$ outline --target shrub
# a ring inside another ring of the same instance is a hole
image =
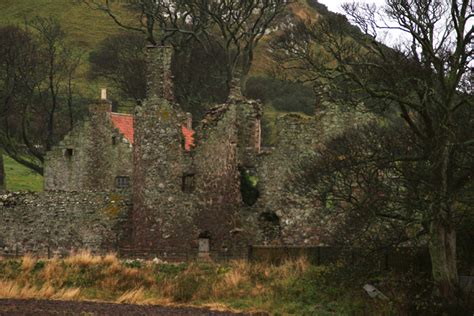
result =
[[[311,116],[314,112],[315,100],[313,89],[302,84],[265,77],[251,77],[247,80],[246,93],[247,97],[260,100],[265,103],[270,104],[276,109],[280,111],[291,112],[302,112]]]

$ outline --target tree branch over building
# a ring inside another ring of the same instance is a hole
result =
[[[155,1],[147,0],[140,0],[124,6],[136,14],[138,22],[130,24],[124,22],[125,18],[119,17],[117,7],[113,6],[109,0],[82,0],[91,8],[102,11],[108,15],[120,26],[126,29],[138,32],[144,35],[149,43],[153,45],[159,44],[163,45],[168,44],[178,47],[190,41],[198,41],[207,52],[212,53],[212,47],[217,44],[225,54],[226,58],[227,84],[229,89],[234,78],[243,79],[240,86],[244,87],[246,78],[254,58],[254,51],[256,47],[289,2],[284,0],[261,0],[249,1],[225,0],[221,1],[209,0],[196,0],[190,1],[178,0],[174,1],[162,0]]]
[[[387,0],[385,6],[381,8],[353,3],[344,6],[348,15],[360,29],[356,30],[344,22],[345,18],[340,15],[328,15],[315,23],[301,23],[289,29],[272,44],[274,55],[282,63],[299,71],[314,83],[315,88],[323,98],[347,107],[363,101],[371,110],[383,115],[396,125],[401,134],[413,141],[400,144],[408,148],[416,147],[423,161],[407,165],[410,171],[405,183],[394,184],[417,192],[421,183],[427,188],[418,195],[413,195],[413,204],[402,206],[408,211],[411,207],[427,225],[433,276],[441,295],[449,302],[453,302],[457,292],[458,278],[456,262],[456,231],[460,215],[465,208],[463,202],[473,185],[474,175],[472,166],[473,148],[464,145],[472,139],[474,102],[469,80],[473,55],[472,45],[474,29],[473,25],[474,17],[470,1],[440,0],[426,1],[404,0]],[[395,48],[391,48],[377,41],[382,30],[398,29],[409,37]],[[395,145],[386,149],[386,154],[397,151]],[[347,168],[354,167],[349,156]]]

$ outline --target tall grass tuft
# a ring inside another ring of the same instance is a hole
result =
[[[145,290],[143,287],[139,287],[141,288],[138,288],[127,291],[117,298],[115,302],[119,303],[138,304],[143,303],[147,301],[145,294]]]
[[[23,255],[21,267],[23,271],[24,272],[28,273],[29,272],[33,269],[36,263],[36,259],[35,259],[29,254]]]
[[[78,252],[74,254],[73,254],[65,259],[64,262],[70,265],[85,266],[91,265],[95,265],[101,263],[102,259],[100,256],[95,256],[88,250],[82,250]]]

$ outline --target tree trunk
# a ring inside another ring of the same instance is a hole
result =
[[[435,196],[438,201],[434,203],[434,207],[431,214],[433,216],[430,228],[430,242],[429,247],[431,259],[433,279],[438,289],[438,293],[445,301],[449,305],[454,305],[456,302],[456,296],[459,283],[457,269],[456,246],[456,229],[452,219],[452,208],[448,192],[449,184],[450,146],[451,142],[448,140],[439,147],[439,162],[433,166],[434,173],[440,181],[438,186],[440,189]]]
[[[458,277],[456,261],[456,231],[453,225],[445,223],[443,220],[436,219],[431,223],[430,232],[430,242],[429,247],[432,266],[432,272],[433,278],[437,286],[440,296],[444,298],[448,304],[453,304],[455,303],[458,286]]]
[[[0,192],[3,192],[5,189],[5,174],[4,165],[3,154],[0,150]]]

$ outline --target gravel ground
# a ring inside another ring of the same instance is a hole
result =
[[[214,316],[235,315],[250,315],[239,313],[239,314],[228,312],[220,312],[204,309],[181,307],[170,307],[146,305],[117,304],[88,302],[66,301],[30,300],[0,299],[0,315],[15,315],[32,315],[36,316],[45,315],[79,315],[84,316],[101,315],[111,315],[116,316],[127,315],[164,315],[168,316],[195,315],[201,316],[208,315]],[[255,316],[262,316],[267,314],[251,314]]]

